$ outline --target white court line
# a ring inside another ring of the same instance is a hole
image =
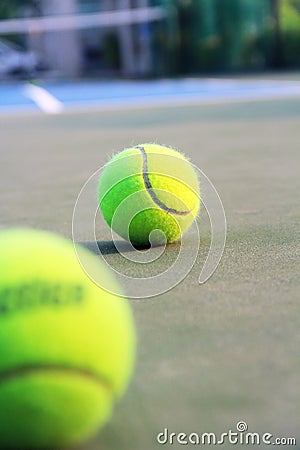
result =
[[[45,89],[35,85],[31,84],[26,84],[23,91],[25,95],[29,98],[44,112],[50,114],[57,114],[62,112],[64,108],[63,103],[57,99]]]

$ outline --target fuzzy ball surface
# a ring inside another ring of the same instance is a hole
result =
[[[120,236],[137,246],[146,246],[150,243],[156,245],[173,242],[181,238],[184,232],[190,227],[197,215],[200,207],[200,192],[198,176],[193,166],[183,154],[171,148],[156,144],[142,144],[124,150],[113,157],[105,167],[100,178],[98,188],[98,199],[100,208],[104,218],[110,227]]]
[[[72,243],[51,233],[28,229],[9,229],[0,232],[0,447],[16,449],[50,449],[72,445],[84,441],[96,432],[99,427],[108,421],[112,413],[114,401],[122,395],[129,381],[133,368],[135,348],[135,335],[132,314],[128,302],[124,298],[110,294],[93,283],[83,270],[78,260]],[[97,266],[102,276],[116,284],[111,275],[99,262],[95,256],[82,248],[83,258],[93,266]]]

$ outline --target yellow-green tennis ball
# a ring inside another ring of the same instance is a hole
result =
[[[13,229],[0,232],[0,447],[19,449],[51,449],[75,444],[85,440],[110,418],[114,401],[122,395],[128,383],[133,367],[135,348],[135,335],[132,315],[128,302],[123,298],[105,291],[92,282],[79,263],[72,243],[51,233],[26,229]],[[98,279],[105,278],[115,290],[115,281],[94,255],[82,248],[80,257],[89,265],[99,272]]]
[[[163,242],[172,242],[180,238],[193,222],[199,210],[200,202],[199,180],[196,171],[184,155],[170,148],[155,144],[143,144],[124,150],[113,157],[105,167],[99,181],[98,192],[99,205],[105,220],[116,233],[138,246],[147,246],[150,240],[152,244],[159,244]]]

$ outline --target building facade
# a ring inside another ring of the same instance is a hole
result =
[[[146,77],[152,74],[152,68],[150,24],[146,23],[119,25],[114,19],[114,24],[103,26],[88,26],[63,30],[35,30],[29,34],[29,47],[41,54],[50,70],[62,76],[75,78],[82,75],[89,76],[99,75],[106,76]],[[56,16],[78,14],[93,14],[103,12],[129,10],[135,8],[146,8],[150,5],[148,0],[95,0],[91,1],[77,0],[41,0],[41,16]]]

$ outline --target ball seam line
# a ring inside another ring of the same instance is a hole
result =
[[[24,376],[32,374],[36,374],[42,372],[48,373],[51,372],[61,372],[77,374],[82,377],[91,379],[101,385],[105,387],[106,390],[113,392],[113,388],[110,382],[103,376],[101,376],[83,368],[79,368],[65,365],[53,364],[30,364],[15,368],[4,370],[0,375],[0,385],[5,382]]]
[[[166,205],[157,197],[151,184],[150,178],[149,177],[148,166],[147,155],[145,150],[144,147],[140,146],[136,146],[137,149],[141,152],[143,160],[143,181],[146,189],[151,198],[157,206],[158,206],[164,211],[171,214],[183,216],[190,214],[192,210],[180,211],[173,208],[171,208]]]

